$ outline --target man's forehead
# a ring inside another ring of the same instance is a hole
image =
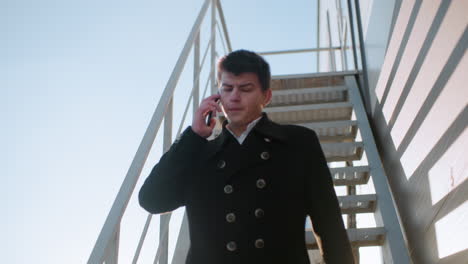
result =
[[[257,83],[259,82],[258,77],[255,73],[250,72],[246,72],[238,74],[237,75],[233,73],[229,72],[223,72],[221,76],[221,83],[224,84],[239,84],[239,85],[251,83]]]

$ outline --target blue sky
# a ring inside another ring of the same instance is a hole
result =
[[[46,0],[0,0],[0,83],[2,98],[1,161],[3,169],[1,199],[7,203],[3,207],[0,228],[2,236],[0,247],[1,263],[84,263],[88,257],[144,133],[162,92],[203,1],[156,1],[138,0],[134,1]],[[243,48],[259,51],[315,47],[315,1],[252,1],[240,0],[236,1],[222,1],[230,35],[234,49]],[[135,239],[141,231],[146,215],[132,197],[122,228],[122,263],[128,263],[136,246]],[[268,57],[274,73],[314,72],[315,63],[312,55]],[[191,63],[190,59],[176,92],[174,118],[178,121],[186,101],[185,89],[190,89]],[[158,136],[136,189],[161,155],[161,137]],[[155,252],[150,249],[142,253],[150,256]],[[201,35],[204,41],[207,33],[206,29]]]

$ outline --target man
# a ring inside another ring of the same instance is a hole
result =
[[[218,62],[218,73],[219,93],[203,100],[193,119],[192,125],[188,127],[154,167],[138,194],[140,205],[149,212],[155,214],[171,211],[185,205],[189,223],[191,245],[186,264],[277,264],[310,264],[305,243],[305,222],[308,214],[311,218],[314,231],[325,262],[329,264],[342,264],[353,263],[351,247],[346,233],[331,176],[315,131],[297,125],[280,125],[271,121],[262,109],[268,104],[272,96],[269,65],[263,58],[250,51],[238,50],[227,55]],[[224,110],[227,120],[222,123],[222,133],[212,141],[205,139],[211,135],[215,124],[214,117],[209,127],[204,121],[209,112]],[[223,109],[215,102],[219,99]]]

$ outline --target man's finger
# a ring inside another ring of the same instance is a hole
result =
[[[219,104],[211,101],[206,103],[209,104],[207,105],[214,107],[215,107],[216,110],[220,112],[221,112],[221,108]]]
[[[214,101],[219,98],[220,98],[220,95],[218,94],[214,94],[204,99],[204,101]]]

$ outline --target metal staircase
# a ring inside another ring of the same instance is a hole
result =
[[[346,188],[346,194],[338,196],[342,212],[346,217],[347,229],[357,261],[359,257],[359,247],[378,246],[382,248],[383,263],[393,263],[402,264],[411,263],[406,246],[405,239],[384,170],[382,166],[369,124],[361,95],[363,81],[361,77],[365,75],[365,69],[360,70],[355,40],[356,31],[353,22],[353,10],[358,10],[351,0],[347,0],[349,19],[343,19],[341,6],[339,11],[341,19],[339,30],[340,46],[334,48],[331,44],[326,48],[321,47],[292,51],[268,52],[263,54],[299,53],[304,52],[329,52],[330,72],[292,75],[274,76],[271,85],[273,92],[272,101],[265,111],[272,120],[284,124],[295,124],[307,127],[317,132],[330,167],[335,186],[339,188]],[[199,100],[209,95],[208,88],[214,93],[216,92],[215,71],[215,63],[218,56],[216,41],[219,35],[220,41],[224,40],[222,47],[228,47],[224,52],[231,52],[231,46],[223,12],[219,0],[205,0],[194,24],[137,151],[89,258],[88,263],[102,263],[111,264],[118,263],[120,249],[119,244],[122,220],[131,198],[135,193],[135,188],[159,129],[164,119],[163,151],[167,151],[172,143],[173,109],[174,91],[192,49],[193,51],[193,86],[187,98],[187,104],[176,135],[176,139],[187,122],[186,117],[191,104],[193,113],[198,108]],[[171,213],[159,216],[159,242],[154,253],[153,263],[166,264],[170,262],[168,252],[168,238]],[[183,217],[171,264],[184,264],[189,245],[187,218]],[[200,33],[203,21],[211,6],[210,34],[204,53],[200,53]],[[137,263],[153,217],[149,213],[141,234],[132,263]],[[358,228],[356,214],[374,213],[376,227]],[[200,82],[202,78],[203,66],[209,50],[211,66],[206,77],[204,92],[200,94]],[[305,227],[306,244],[311,254],[317,247],[312,231],[309,227]],[[358,194],[356,186],[367,184],[374,185],[375,193]],[[347,51],[352,51],[354,62],[354,70],[348,70],[346,55]],[[347,38],[347,23],[349,23],[351,38]],[[334,55],[341,51],[341,63]],[[330,40],[333,33],[329,30],[328,35]]]

